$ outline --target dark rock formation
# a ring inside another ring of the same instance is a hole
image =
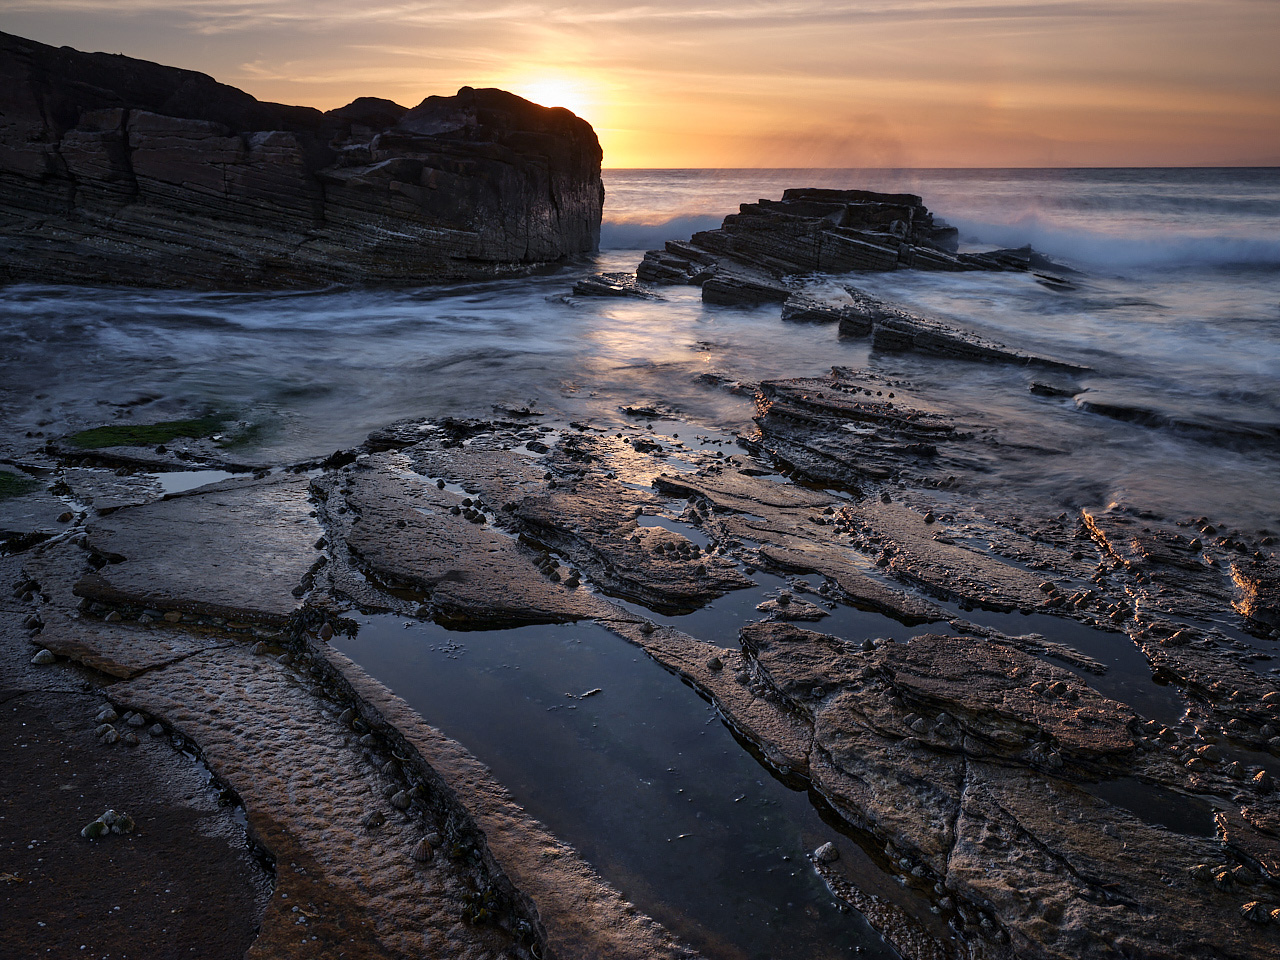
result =
[[[75,592],[90,601],[132,605],[171,613],[229,617],[278,625],[287,621],[300,604],[301,587],[318,557],[312,546],[322,532],[309,507],[306,478],[283,476],[251,481],[229,481],[153,503],[121,509],[95,522],[88,533],[88,547],[108,562],[79,581]],[[262,538],[252,551],[245,551],[235,540],[249,529]],[[218,589],[210,586],[215,575],[220,577]]]
[[[841,336],[871,338],[874,349],[884,352],[914,352],[951,359],[1031,365],[1076,373],[1085,371],[1086,367],[1013,349],[969,331],[953,327],[936,320],[909,313],[848,286],[851,301],[834,308]],[[794,310],[805,309],[804,318],[811,316],[822,307],[807,301]],[[788,318],[784,307],[784,319]]]
[[[1276,538],[1117,506],[1049,516],[972,495],[949,474],[981,473],[985,458],[1022,455],[899,381],[840,368],[827,375],[761,383],[759,437],[742,441],[794,473],[787,483],[763,460],[677,445],[677,437],[589,428],[562,432],[528,419],[399,421],[327,463],[321,476],[234,480],[98,515],[76,536],[27,550],[0,606],[19,639],[122,680],[107,689],[117,708],[142,711],[196,741],[219,776],[243,797],[250,825],[279,861],[316,864],[284,875],[258,941],[273,954],[294,922],[284,905],[312,902],[321,883],[339,894],[310,931],[358,956],[408,955],[428,930],[443,954],[532,952],[534,927],[456,923],[459,883],[494,883],[510,922],[532,916],[521,896],[531,896],[547,929],[545,956],[691,957],[521,813],[487,774],[323,643],[352,605],[461,626],[591,618],[634,643],[701,692],[759,757],[824,801],[839,857],[814,856],[813,869],[909,960],[1271,956],[1280,870],[1280,799],[1274,784],[1280,747],[1280,688],[1266,666],[1278,608]],[[695,608],[741,587],[765,622],[742,622],[739,642],[721,646],[650,618]],[[452,825],[494,859],[455,858],[425,838]],[[81,465],[65,475],[72,488],[114,491],[115,471]],[[894,643],[871,609],[928,629]],[[750,579],[756,570],[793,577],[786,592]],[[831,634],[784,622],[824,615]],[[315,770],[352,769],[335,787]],[[656,405],[623,408],[628,415],[662,417]],[[139,484],[126,495],[159,497],[158,487]],[[846,497],[829,487],[857,484],[864,496]],[[300,606],[282,633],[271,625]]]
[[[933,216],[918,196],[867,191],[802,188],[786,190],[781,201],[762,200],[740,206],[740,213],[727,216],[719,229],[697,233],[687,242],[669,241],[662,250],[649,251],[635,273],[642,282],[701,285],[706,303],[735,304],[785,301],[792,291],[781,279],[789,275],[816,272],[888,271],[903,268],[956,271],[979,270],[1027,270],[1048,264],[1029,249],[976,254],[958,253],[958,231]]]
[[[114,283],[205,288],[309,287],[334,282],[416,282],[511,275],[591,251],[597,245],[603,198],[599,144],[589,124],[562,108],[543,108],[501,90],[462,88],[454,97],[429,97],[411,111],[385,100],[362,98],[331,112],[264,102],[202,74],[116,55],[83,53],[0,34],[0,282]]]
[[[573,292],[575,296],[606,297],[630,297],[640,299],[654,300],[660,298],[640,286],[632,273],[605,273],[582,279],[575,284]]]

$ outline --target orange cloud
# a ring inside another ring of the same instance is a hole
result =
[[[1116,165],[1280,162],[1280,62],[1272,48],[1280,30],[1280,4],[1269,0],[872,0],[705,2],[694,0],[565,0],[551,7],[519,0],[399,0],[361,7],[337,0],[9,0],[4,28],[45,42],[118,52],[202,70],[263,98],[330,108],[366,94],[410,104],[465,84],[504,86],[535,99],[559,100],[595,124],[610,166],[923,166]]]

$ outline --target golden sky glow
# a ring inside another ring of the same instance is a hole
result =
[[[462,85],[503,87],[539,102],[568,107],[593,122],[604,148],[606,166],[703,167],[1056,166],[1280,164],[1280,0],[820,0],[635,0],[541,4],[513,0],[369,0],[22,0],[0,0],[0,29],[56,45],[114,52],[200,70],[262,98],[329,109],[361,96],[382,96],[412,107],[429,94],[450,94]]]

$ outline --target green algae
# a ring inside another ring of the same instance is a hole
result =
[[[5,471],[0,471],[0,500],[10,499],[20,497],[32,492],[40,486],[40,482],[33,478],[20,474],[12,473]]]
[[[154,446],[167,443],[177,438],[200,438],[212,436],[220,432],[227,421],[225,417],[217,414],[199,418],[159,422],[150,424],[124,424],[96,427],[68,436],[67,443],[81,449],[96,449],[129,446]]]

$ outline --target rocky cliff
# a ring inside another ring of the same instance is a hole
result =
[[[601,150],[591,125],[562,108],[544,108],[502,90],[463,88],[453,97],[429,97],[413,109],[367,97],[330,112],[264,102],[202,74],[117,55],[89,54],[0,34],[0,282],[113,283],[231,289],[316,286],[334,282],[411,282],[508,276],[596,249],[602,209]]]

